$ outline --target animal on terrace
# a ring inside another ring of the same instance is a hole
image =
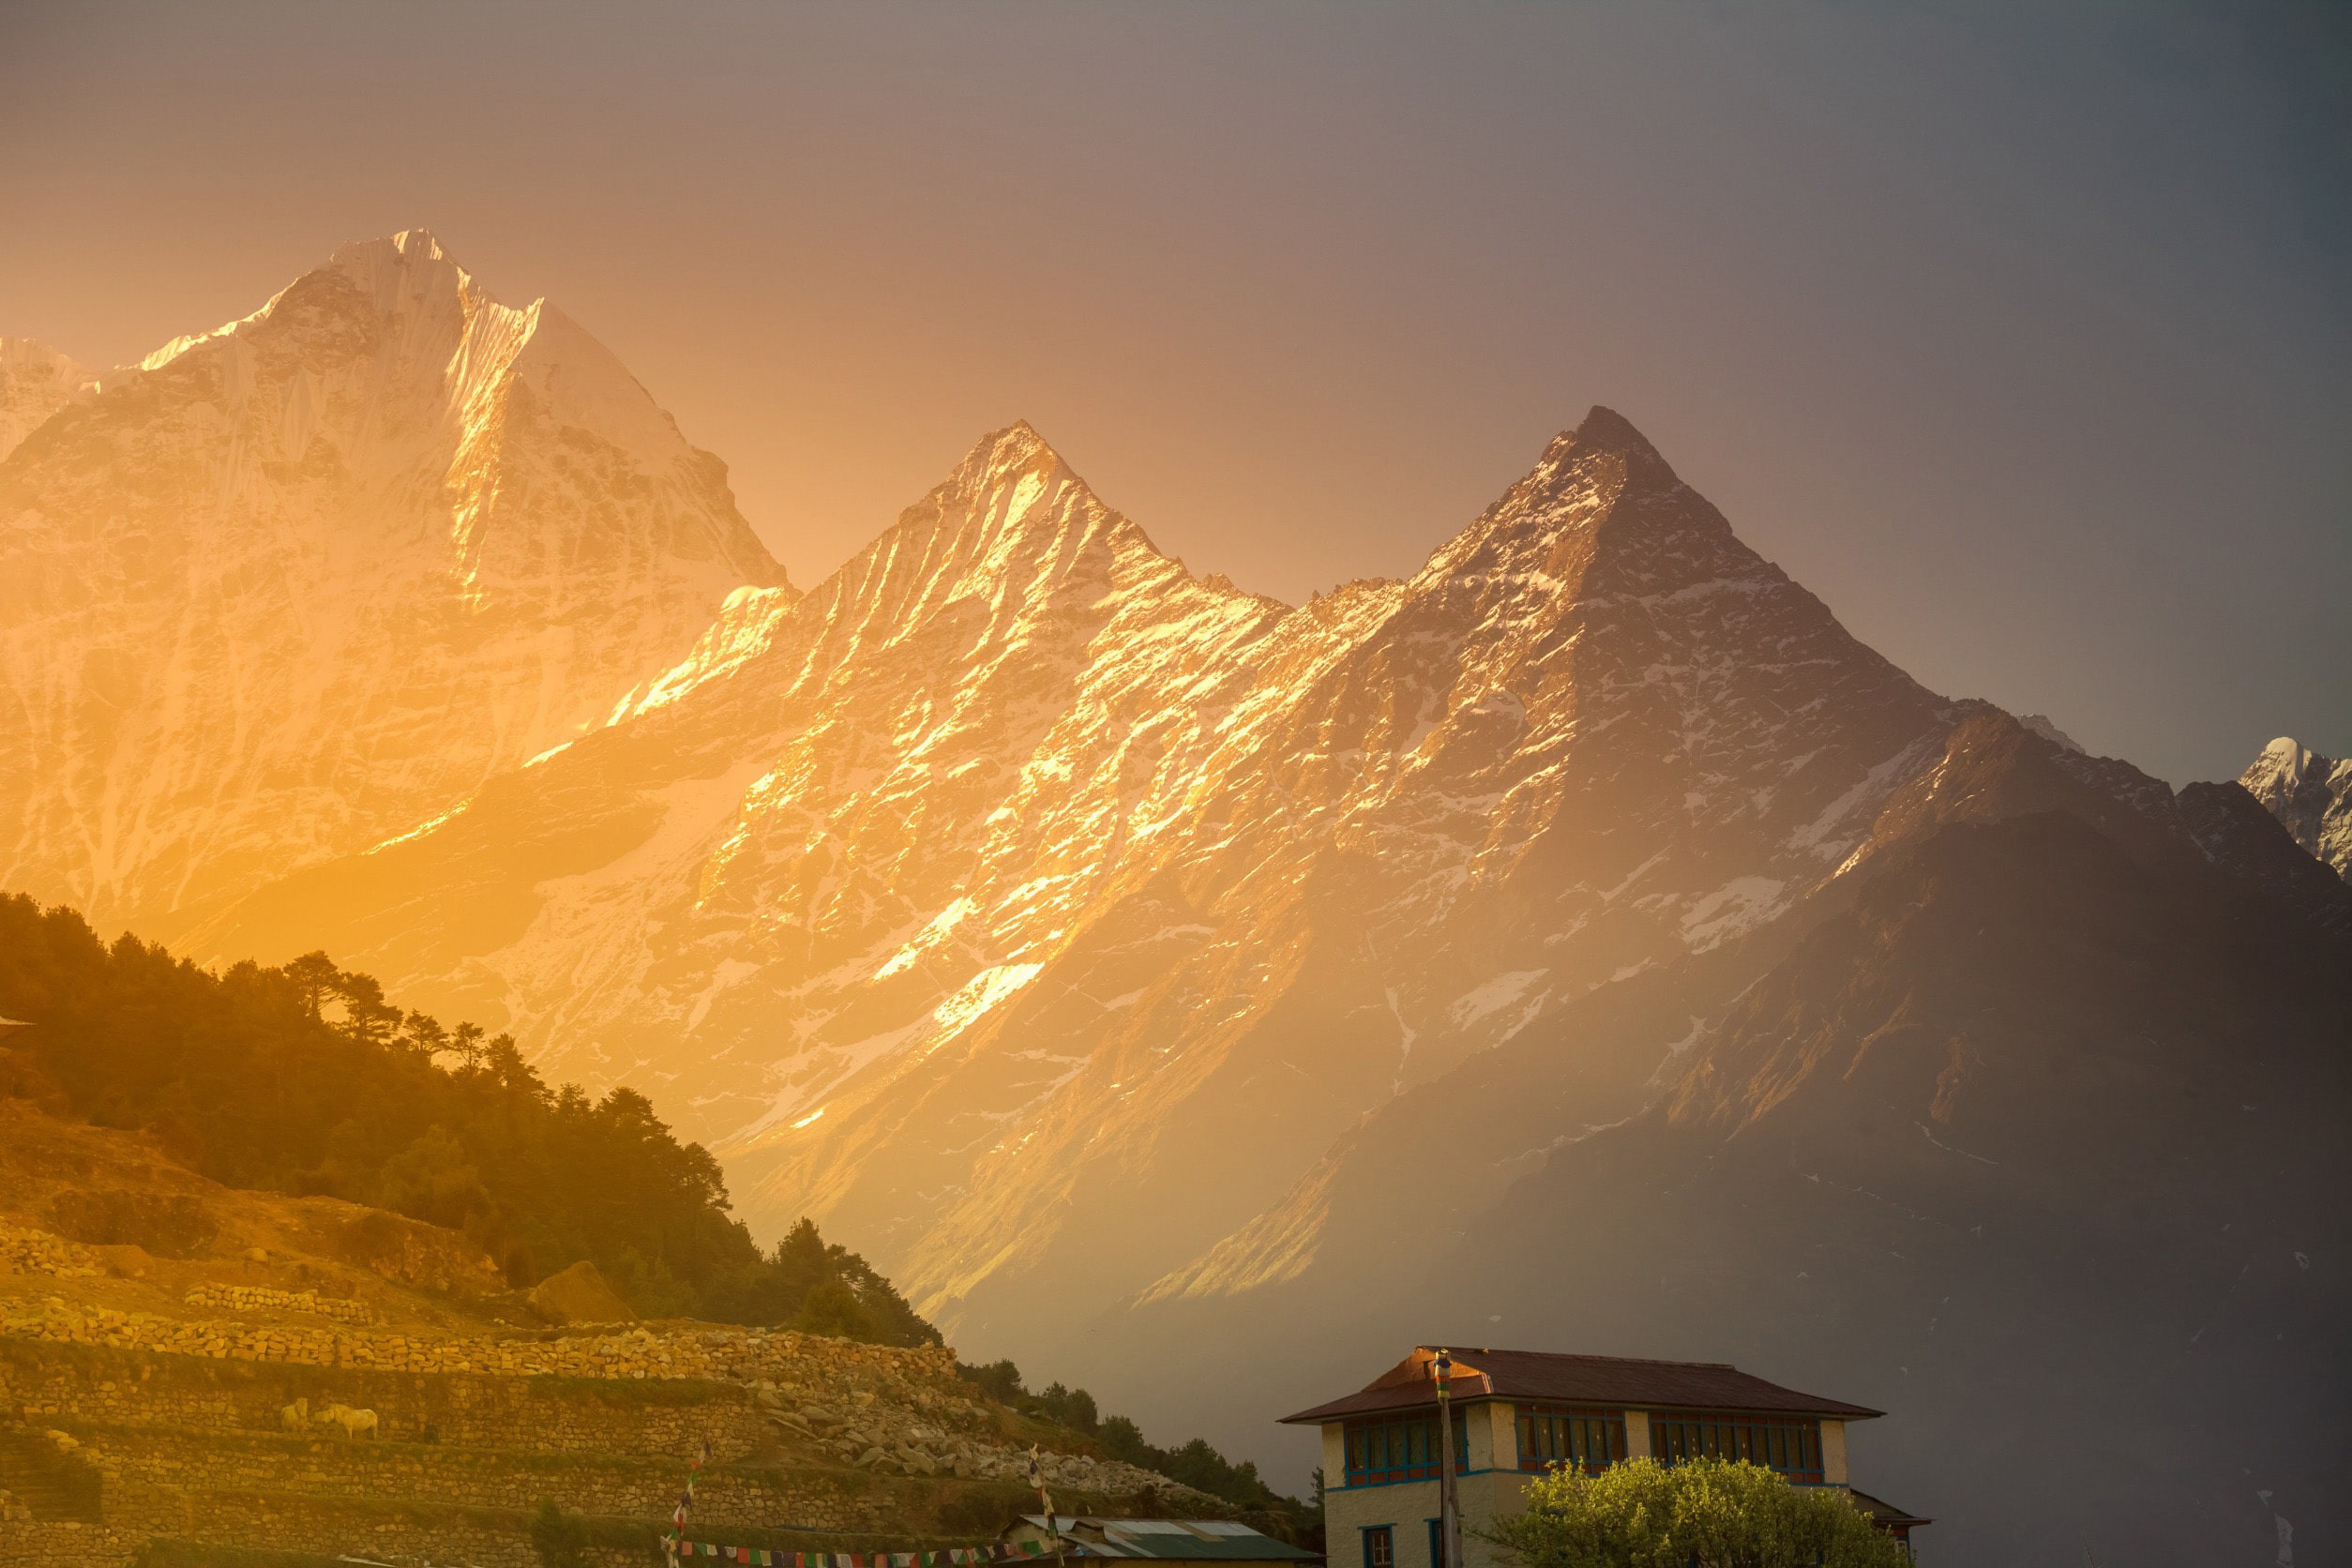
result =
[[[347,1440],[357,1440],[363,1433],[372,1439],[379,1433],[378,1415],[371,1410],[352,1408],[339,1403],[327,1406],[314,1417],[317,1424],[339,1428]]]
[[[309,1403],[306,1395],[281,1408],[281,1424],[287,1432],[301,1432],[307,1430],[310,1424]]]

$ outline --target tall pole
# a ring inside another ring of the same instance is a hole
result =
[[[1037,1445],[1033,1443],[1028,1458],[1030,1478],[1038,1494],[1053,1545],[1057,1568],[1061,1568],[1064,1561],[1063,1538],[1059,1530],[1057,1515],[1043,1474]]]
[[[1434,1361],[1439,1427],[1440,1500],[1440,1561],[1432,1568],[1463,1568],[1449,1378],[1452,1367],[1449,1350],[1440,1347]]]

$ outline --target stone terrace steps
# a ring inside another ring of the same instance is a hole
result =
[[[750,1391],[737,1385],[682,1380],[606,1380],[460,1374],[412,1374],[151,1355],[91,1348],[63,1351],[0,1342],[0,1410],[19,1410],[32,1426],[57,1425],[68,1415],[104,1425],[177,1427],[224,1434],[283,1434],[282,1408],[306,1397],[314,1412],[333,1401],[377,1411],[383,1439],[516,1452],[574,1453],[664,1459],[691,1452],[707,1437],[719,1459],[739,1459],[771,1446],[779,1431],[757,1413]]]
[[[580,1511],[656,1518],[668,1513],[684,1483],[691,1450],[657,1458],[273,1434],[152,1425],[106,1425],[62,1417],[58,1423],[124,1485],[192,1491],[227,1489],[345,1499],[423,1498],[467,1507],[530,1509],[548,1499]],[[785,1521],[829,1530],[852,1530],[914,1512],[935,1489],[921,1483],[852,1472],[849,1467],[716,1463],[703,1470],[697,1510],[713,1522],[754,1524]]]

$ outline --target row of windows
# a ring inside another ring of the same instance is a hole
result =
[[[1823,1474],[1818,1421],[1745,1416],[1653,1416],[1650,1420],[1651,1453],[1664,1464],[1705,1456],[1744,1460],[1777,1470],[1796,1482],[1820,1482]],[[1592,1472],[1627,1456],[1624,1411],[1521,1406],[1517,1418],[1517,1468],[1539,1471],[1556,1464],[1572,1464]],[[1435,1412],[1348,1422],[1345,1426],[1346,1484],[1350,1486],[1434,1477],[1440,1472]],[[1456,1469],[1468,1470],[1467,1412],[1455,1410],[1454,1435]]]
[[[1397,1416],[1346,1424],[1346,1482],[1349,1486],[1434,1477],[1439,1473],[1438,1422],[1434,1412],[1424,1415]],[[1467,1421],[1463,1411],[1456,1410],[1453,1423],[1456,1469],[1468,1469]]]
[[[1621,1411],[1588,1411],[1524,1406],[1519,1408],[1517,1441],[1519,1469],[1537,1471],[1557,1464],[1573,1464],[1593,1472],[1626,1456],[1625,1423]]]
[[[1651,1452],[1661,1462],[1670,1464],[1699,1457],[1743,1460],[1779,1471],[1794,1482],[1821,1482],[1823,1471],[1818,1421],[1729,1416],[1690,1419],[1652,1417],[1651,1424]]]

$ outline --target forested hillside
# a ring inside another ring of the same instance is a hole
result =
[[[642,1314],[794,1327],[890,1344],[937,1343],[940,1337],[861,1257],[825,1242],[806,1220],[766,1253],[733,1216],[718,1164],[701,1146],[678,1141],[643,1095],[624,1086],[594,1100],[575,1086],[550,1087],[506,1037],[393,1007],[372,977],[342,971],[315,952],[279,969],[241,962],[216,975],[128,934],[107,944],[78,913],[19,896],[0,898],[0,1014],[38,1025],[11,1040],[0,1085],[106,1126],[152,1131],[177,1158],[227,1185],[348,1198],[463,1231],[485,1246],[519,1286],[582,1259],[595,1262]]]

